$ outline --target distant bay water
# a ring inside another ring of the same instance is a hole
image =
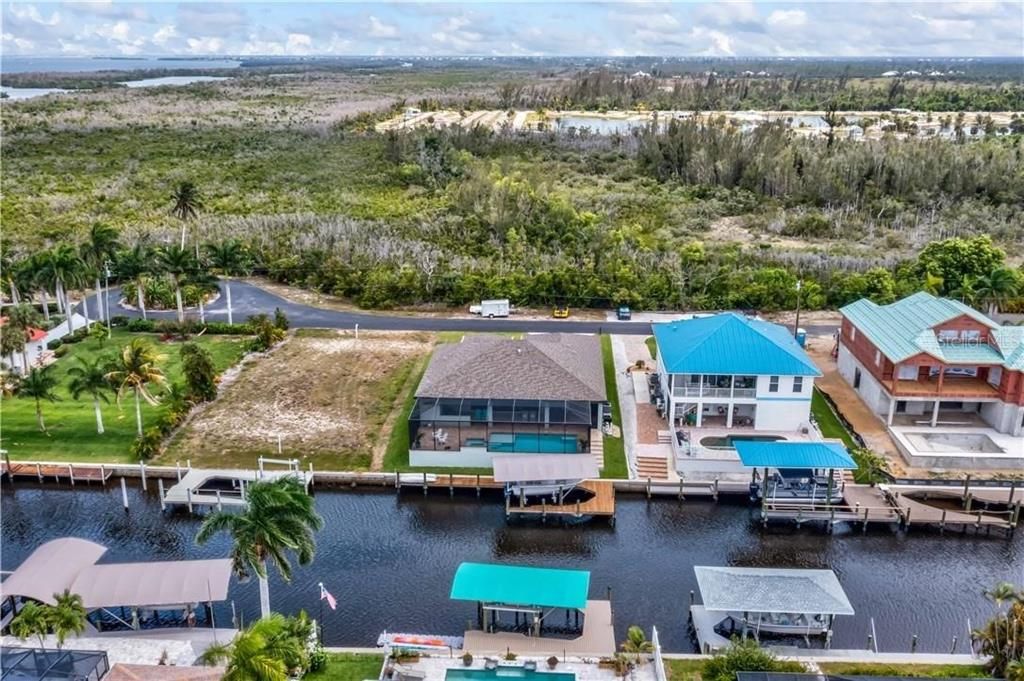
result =
[[[7,73],[78,72],[121,70],[126,71],[144,69],[218,69],[239,67],[240,62],[235,60],[207,59],[164,59],[152,57],[134,58],[53,57],[3,56],[0,60],[0,72]]]
[[[222,69],[239,67],[240,62],[233,60],[203,59],[117,58],[63,57],[33,57],[9,56],[0,59],[0,72],[5,73],[85,73],[99,71],[131,71],[147,69]],[[192,76],[173,76],[122,81],[129,87],[153,87],[167,85],[185,85],[196,82],[224,80],[220,77],[196,75]],[[0,90],[8,99],[19,100],[68,92],[59,88],[21,88],[0,86]]]

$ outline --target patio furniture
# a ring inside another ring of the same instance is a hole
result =
[[[527,660],[522,665],[523,669],[527,671],[536,671],[537,667],[537,662],[534,660]]]
[[[487,657],[485,660],[485,667],[484,665],[485,670],[496,670],[498,666],[499,662],[496,658]]]

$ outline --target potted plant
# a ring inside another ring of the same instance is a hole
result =
[[[469,667],[473,664],[473,657],[471,653],[467,651],[462,656],[462,661],[465,667]]]
[[[548,668],[554,670],[557,666],[559,661],[557,657],[553,655],[547,658],[547,662]]]

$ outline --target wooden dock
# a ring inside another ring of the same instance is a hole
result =
[[[576,487],[590,492],[595,495],[588,500],[562,504],[548,503],[544,500],[539,504],[524,505],[515,503],[511,497],[506,497],[505,505],[506,517],[514,515],[523,515],[540,516],[543,520],[548,516],[555,516],[580,518],[586,516],[615,518],[615,492],[613,482],[606,480],[587,480]]]
[[[73,485],[77,482],[97,482],[104,484],[112,475],[112,470],[104,465],[63,464],[11,463],[4,462],[0,471],[13,481],[16,478],[34,478],[39,482],[68,480]]]
[[[1012,532],[1020,520],[1021,501],[1004,510],[970,510],[970,498],[961,497],[948,490],[928,490],[939,501],[964,503],[962,510],[934,505],[908,497],[885,486],[873,486],[847,483],[844,487],[842,504],[830,504],[823,502],[810,503],[790,500],[777,502],[766,499],[762,505],[761,518],[766,525],[769,520],[791,520],[799,526],[806,522],[817,521],[825,522],[829,530],[838,522],[859,523],[864,531],[872,523],[895,524],[905,529],[915,526],[935,526],[941,530],[947,527],[973,527],[977,530],[996,528]],[[995,502],[996,491],[991,497],[988,501]],[[1010,496],[1006,493],[1004,500]]]

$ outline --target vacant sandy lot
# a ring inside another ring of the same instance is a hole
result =
[[[285,455],[322,469],[349,470],[370,468],[373,447],[388,437],[381,430],[392,409],[399,406],[412,369],[431,351],[435,338],[425,333],[361,332],[358,339],[349,331],[302,330],[266,356],[247,363],[236,376],[226,381],[217,400],[199,411],[173,441],[162,458],[167,461],[190,459],[194,467],[254,466],[258,455],[275,456],[279,435]]]

